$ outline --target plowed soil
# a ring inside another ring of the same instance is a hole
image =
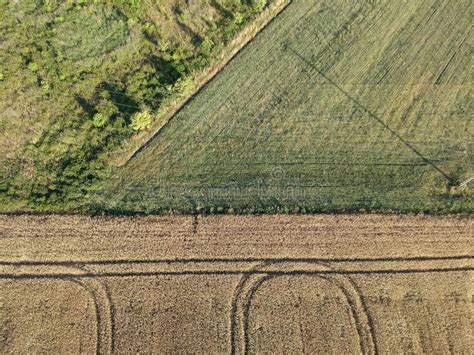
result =
[[[0,353],[247,353],[469,353],[473,347],[474,257],[473,218],[459,216],[441,217],[362,215],[321,215],[317,216],[229,216],[204,217],[180,216],[125,218],[99,218],[64,216],[0,216]]]

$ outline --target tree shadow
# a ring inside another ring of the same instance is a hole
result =
[[[74,94],[74,98],[79,105],[85,113],[86,113],[90,116],[92,116],[95,112],[95,106],[91,103],[85,98],[81,96],[76,94],[75,96]]]
[[[222,16],[226,18],[232,18],[233,16],[232,12],[226,9],[219,1],[215,0],[210,0],[210,2],[211,6],[215,8],[219,13]]]
[[[139,111],[139,103],[131,97],[125,93],[123,89],[118,86],[117,84],[105,81],[103,81],[96,87],[94,97],[99,98],[101,92],[106,91],[108,94],[110,99],[118,108],[120,113],[133,114]]]
[[[178,79],[182,77],[183,73],[177,68],[175,64],[171,61],[155,55],[153,55],[149,58],[149,62],[159,74],[159,80],[161,84],[166,85],[174,85]]]
[[[97,85],[91,98],[89,99],[79,95],[75,95],[74,97],[76,101],[88,116],[92,116],[98,112],[96,106],[101,99],[101,95],[104,91],[108,94],[105,99],[114,104],[120,114],[123,114],[124,117],[128,117],[139,111],[140,111],[139,103],[124,92],[125,91],[115,84],[105,81],[103,81]]]
[[[203,37],[196,32],[189,26],[187,24],[180,20],[177,21],[179,27],[186,33],[190,36],[192,44],[197,47],[202,41]]]

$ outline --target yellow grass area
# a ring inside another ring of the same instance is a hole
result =
[[[66,216],[0,216],[0,353],[309,353],[469,353],[472,348],[472,315],[474,262],[473,219],[467,216],[436,217],[363,215],[321,215],[317,216],[225,216],[207,217],[177,216],[134,218],[97,218]]]

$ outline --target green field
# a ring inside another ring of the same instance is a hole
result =
[[[124,167],[117,169],[97,200],[95,209],[125,213],[195,212],[224,213],[356,211],[361,210],[431,212],[472,212],[474,205],[469,184],[457,187],[474,174],[472,112],[472,1],[456,1],[327,1],[297,0],[281,14]]]
[[[127,0],[107,1],[85,0],[28,0],[16,1],[0,0],[0,211],[38,210],[43,211],[72,211],[85,205],[98,184],[109,176],[114,155],[123,148],[124,144],[160,121],[162,112],[182,97],[187,97],[193,89],[199,75],[220,62],[220,55],[226,52],[233,41],[270,2],[265,0],[240,1],[230,0],[202,0],[198,2],[183,0]]]

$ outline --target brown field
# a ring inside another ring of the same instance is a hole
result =
[[[177,216],[133,218],[98,218],[63,216],[0,216],[0,353],[313,353],[446,353],[467,354],[473,350],[474,260],[473,219],[468,216],[439,217],[362,215],[314,216],[227,216],[205,217]]]

